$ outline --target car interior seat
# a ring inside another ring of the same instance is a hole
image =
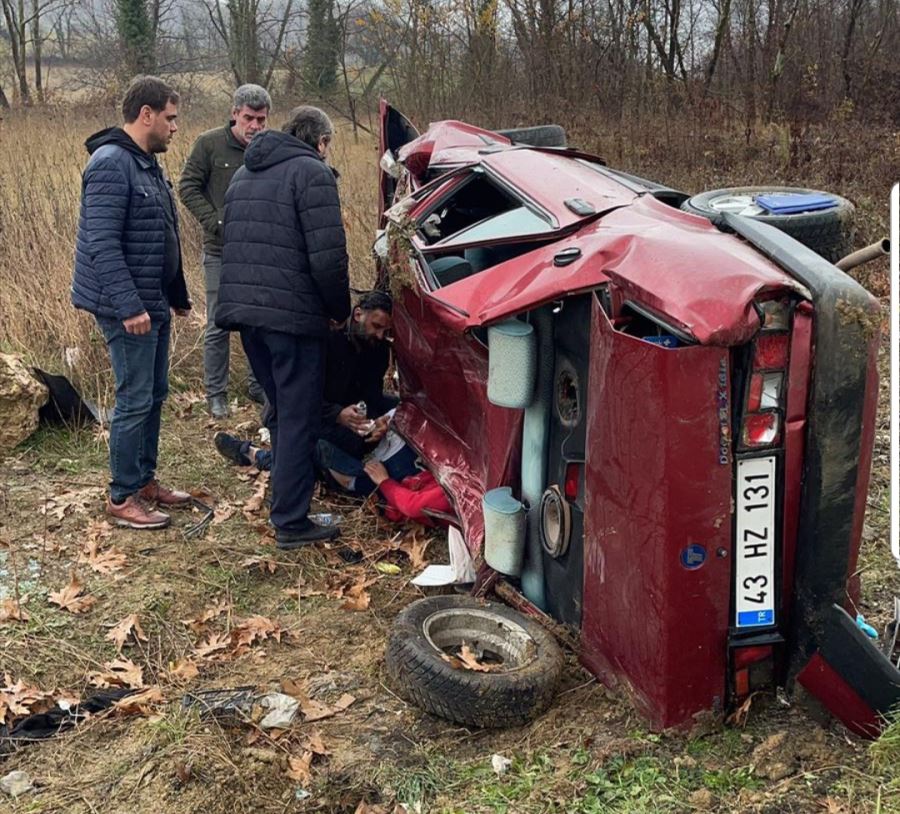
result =
[[[473,273],[473,268],[471,264],[467,259],[457,256],[444,256],[433,259],[429,265],[439,285],[442,287],[452,284],[469,276]]]

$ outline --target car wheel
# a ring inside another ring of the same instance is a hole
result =
[[[475,727],[496,728],[523,725],[545,710],[551,702],[564,664],[561,650],[550,634],[539,624],[503,605],[485,602],[466,596],[447,595],[426,598],[410,604],[398,615],[389,639],[386,657],[387,670],[392,683],[404,698],[426,711],[452,721]],[[465,644],[487,672],[467,668],[457,658]]]
[[[515,144],[520,144],[539,147],[554,147],[563,148],[567,147],[567,140],[564,128],[559,125],[543,125],[538,126],[500,130],[495,132],[511,140]]]
[[[786,233],[830,261],[835,262],[850,252],[853,246],[853,233],[854,205],[847,200],[837,195],[802,188],[774,187],[741,187],[710,190],[691,197],[680,206],[683,210],[707,217],[714,221],[718,215],[726,212],[748,216],[771,225]],[[787,214],[773,214],[756,203],[757,197],[768,194],[781,195],[819,195],[831,198],[835,204],[826,209],[803,211]]]

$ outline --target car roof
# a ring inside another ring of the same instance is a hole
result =
[[[583,200],[598,213],[629,204],[638,194],[632,187],[602,172],[602,160],[567,151],[516,145],[502,135],[458,121],[448,120],[432,124],[424,134],[401,148],[399,155],[401,162],[422,183],[426,175],[470,165],[479,165],[499,176],[526,198],[532,200],[556,218],[557,228],[564,229],[590,216],[574,212],[565,202],[575,199]]]

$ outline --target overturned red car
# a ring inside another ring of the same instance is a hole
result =
[[[420,135],[402,115],[382,103],[380,275],[395,293],[395,347],[403,398],[395,423],[450,495],[468,549],[518,587],[528,608],[554,619],[577,639],[580,661],[605,681],[624,688],[654,728],[683,725],[703,711],[723,712],[760,687],[804,685],[855,732],[873,734],[883,714],[900,699],[900,674],[855,625],[853,584],[868,486],[877,393],[876,357],[880,320],[878,302],[830,262],[848,247],[848,205],[843,199],[808,190],[727,190],[694,197],[607,167],[600,158],[565,147],[553,127],[505,135],[453,121],[439,122]]]

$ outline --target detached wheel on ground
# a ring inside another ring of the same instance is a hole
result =
[[[717,189],[704,192],[690,198],[681,205],[683,210],[707,217],[714,221],[716,217],[726,212],[747,216],[769,224],[791,236],[832,263],[847,255],[853,249],[854,207],[851,202],[840,196],[820,191],[793,187],[760,186]],[[758,199],[773,195],[789,206],[792,196],[797,199],[799,211],[787,213],[773,212],[758,203]],[[816,201],[799,196],[813,196],[820,199]],[[804,202],[808,200],[811,208],[803,209]],[[824,203],[827,198],[827,208],[816,208]]]
[[[426,711],[449,720],[475,727],[496,728],[523,725],[545,710],[551,702],[563,667],[562,652],[550,634],[539,624],[501,604],[485,602],[466,596],[449,595],[425,598],[409,605],[397,617],[389,639],[386,657],[387,671],[394,686],[404,698]],[[476,664],[473,669],[466,668],[466,661]]]

